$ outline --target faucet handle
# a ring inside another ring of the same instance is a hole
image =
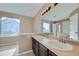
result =
[[[65,43],[65,36],[61,35],[59,38],[59,40],[60,42]]]

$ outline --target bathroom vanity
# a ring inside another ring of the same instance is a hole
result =
[[[56,54],[52,52],[46,47],[36,40],[34,40],[36,39],[32,37],[32,47],[33,51],[36,56],[58,56]]]
[[[32,47],[33,51],[36,56],[79,56],[79,46],[68,43],[62,43],[57,40],[52,38],[52,40],[51,40],[48,38],[41,35],[33,35],[32,38]]]

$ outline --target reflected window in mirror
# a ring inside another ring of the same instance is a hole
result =
[[[52,32],[52,24],[48,22],[42,22],[42,32]]]

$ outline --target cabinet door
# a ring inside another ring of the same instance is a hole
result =
[[[36,56],[56,56],[56,54],[55,54],[48,49],[44,46],[38,42],[33,38],[32,39],[32,47],[33,51]]]
[[[47,56],[47,48],[45,47],[41,44],[39,44],[39,56]]]
[[[32,48],[35,55],[38,56],[38,43],[33,37],[32,39]]]
[[[32,49],[35,55],[35,40],[36,39],[32,38]]]
[[[70,25],[70,38],[78,40],[78,14],[76,14],[72,16],[71,15],[70,20],[71,20]]]
[[[39,43],[35,40],[35,55],[38,56],[38,48],[39,50],[38,45]]]

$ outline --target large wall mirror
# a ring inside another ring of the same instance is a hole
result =
[[[52,32],[54,36],[59,36],[59,35],[62,35],[65,36],[66,38],[72,38],[73,40],[79,40],[78,36],[79,36],[78,32],[79,31],[78,28],[79,28],[78,23],[79,22],[78,19],[79,17],[78,16],[79,16],[79,12],[77,12],[77,11],[79,11],[79,8],[78,7],[79,7],[79,4],[76,3],[76,4],[71,3],[71,4],[66,4],[64,3],[62,4],[62,3],[57,4],[56,6],[53,7],[52,11],[49,11],[49,12],[42,16],[42,18],[43,20],[42,20],[42,24],[44,21],[47,21],[48,24],[51,24],[49,26],[46,27],[49,28],[50,30],[49,32]],[[78,9],[74,15],[70,16],[75,10]],[[44,25],[45,27],[46,25]],[[50,27],[50,28],[49,27]],[[75,34],[74,34],[75,33]],[[75,36],[75,37],[74,37]]]

